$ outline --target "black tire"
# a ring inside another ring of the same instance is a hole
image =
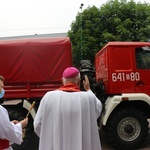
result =
[[[30,123],[31,118],[30,117],[27,127],[26,126],[25,131],[26,129],[25,136],[23,139],[23,143],[22,141],[21,145],[15,144],[15,143],[11,145],[13,149],[14,150],[26,150],[30,140],[32,139],[30,137],[33,131],[33,126],[31,122]],[[16,120],[20,121],[25,118],[25,114],[23,114],[23,113],[16,110],[14,110],[8,109],[8,113],[9,113],[10,120]]]
[[[108,121],[106,128],[107,135],[110,141],[115,148],[119,150],[132,150],[138,147],[145,139],[148,135],[148,130],[149,130],[148,126],[148,122],[146,117],[144,113],[139,110],[138,108],[133,108],[124,108],[114,112]]]
[[[80,88],[83,92],[84,91],[83,82],[84,79],[85,81],[85,75],[87,75],[90,83],[91,90],[95,93],[95,86],[96,82],[95,75],[95,70],[90,60],[81,60],[80,63],[80,71],[81,77]]]

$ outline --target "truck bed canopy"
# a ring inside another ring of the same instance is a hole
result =
[[[62,38],[44,38],[36,39],[38,38],[29,39],[25,39],[5,40],[1,40],[0,43],[0,74],[4,76],[7,84],[12,83],[10,84],[23,83],[38,83],[45,82],[49,83],[54,82],[60,82],[60,80],[62,73],[64,69],[65,68],[72,65],[71,49],[71,45],[70,41],[68,37],[64,37]]]
[[[49,91],[54,90],[61,86],[61,79],[63,71],[67,67],[72,66],[71,43],[68,37],[64,37],[60,38],[29,38],[9,40],[0,40],[0,75],[4,76],[5,80],[5,94],[4,99],[30,99],[41,98],[45,93]]]

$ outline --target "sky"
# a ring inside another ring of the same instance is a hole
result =
[[[109,0],[0,0],[0,37],[18,36],[23,35],[47,34],[56,33],[65,33],[72,28],[70,28],[72,22],[75,21],[75,18],[79,11],[80,13],[81,11],[80,7],[82,3],[83,4],[82,11],[88,7],[92,7],[94,5],[99,8]],[[142,2],[150,3],[150,0],[135,0],[135,2]]]

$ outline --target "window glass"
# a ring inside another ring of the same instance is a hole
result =
[[[150,69],[150,47],[146,46],[147,47],[136,48],[136,60],[137,68],[140,69]]]

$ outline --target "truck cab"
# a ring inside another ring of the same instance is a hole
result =
[[[104,48],[97,53],[95,67],[96,65],[96,79],[98,83],[101,79],[102,79],[105,85],[105,92],[110,95],[126,93],[144,93],[148,95],[150,95],[150,82],[149,78],[150,74],[150,43],[138,42],[109,42]]]
[[[148,127],[148,119],[150,116],[150,78],[149,80],[150,74],[150,42],[109,42],[96,54],[95,59],[95,70],[96,82],[99,86],[103,91],[103,95],[100,92],[96,94],[101,96],[105,95],[105,99],[103,103],[103,111],[101,117],[101,122],[103,126],[106,130],[106,132],[113,146],[117,149],[134,150],[132,149],[138,148],[139,144],[141,144],[147,136],[149,128]]]

